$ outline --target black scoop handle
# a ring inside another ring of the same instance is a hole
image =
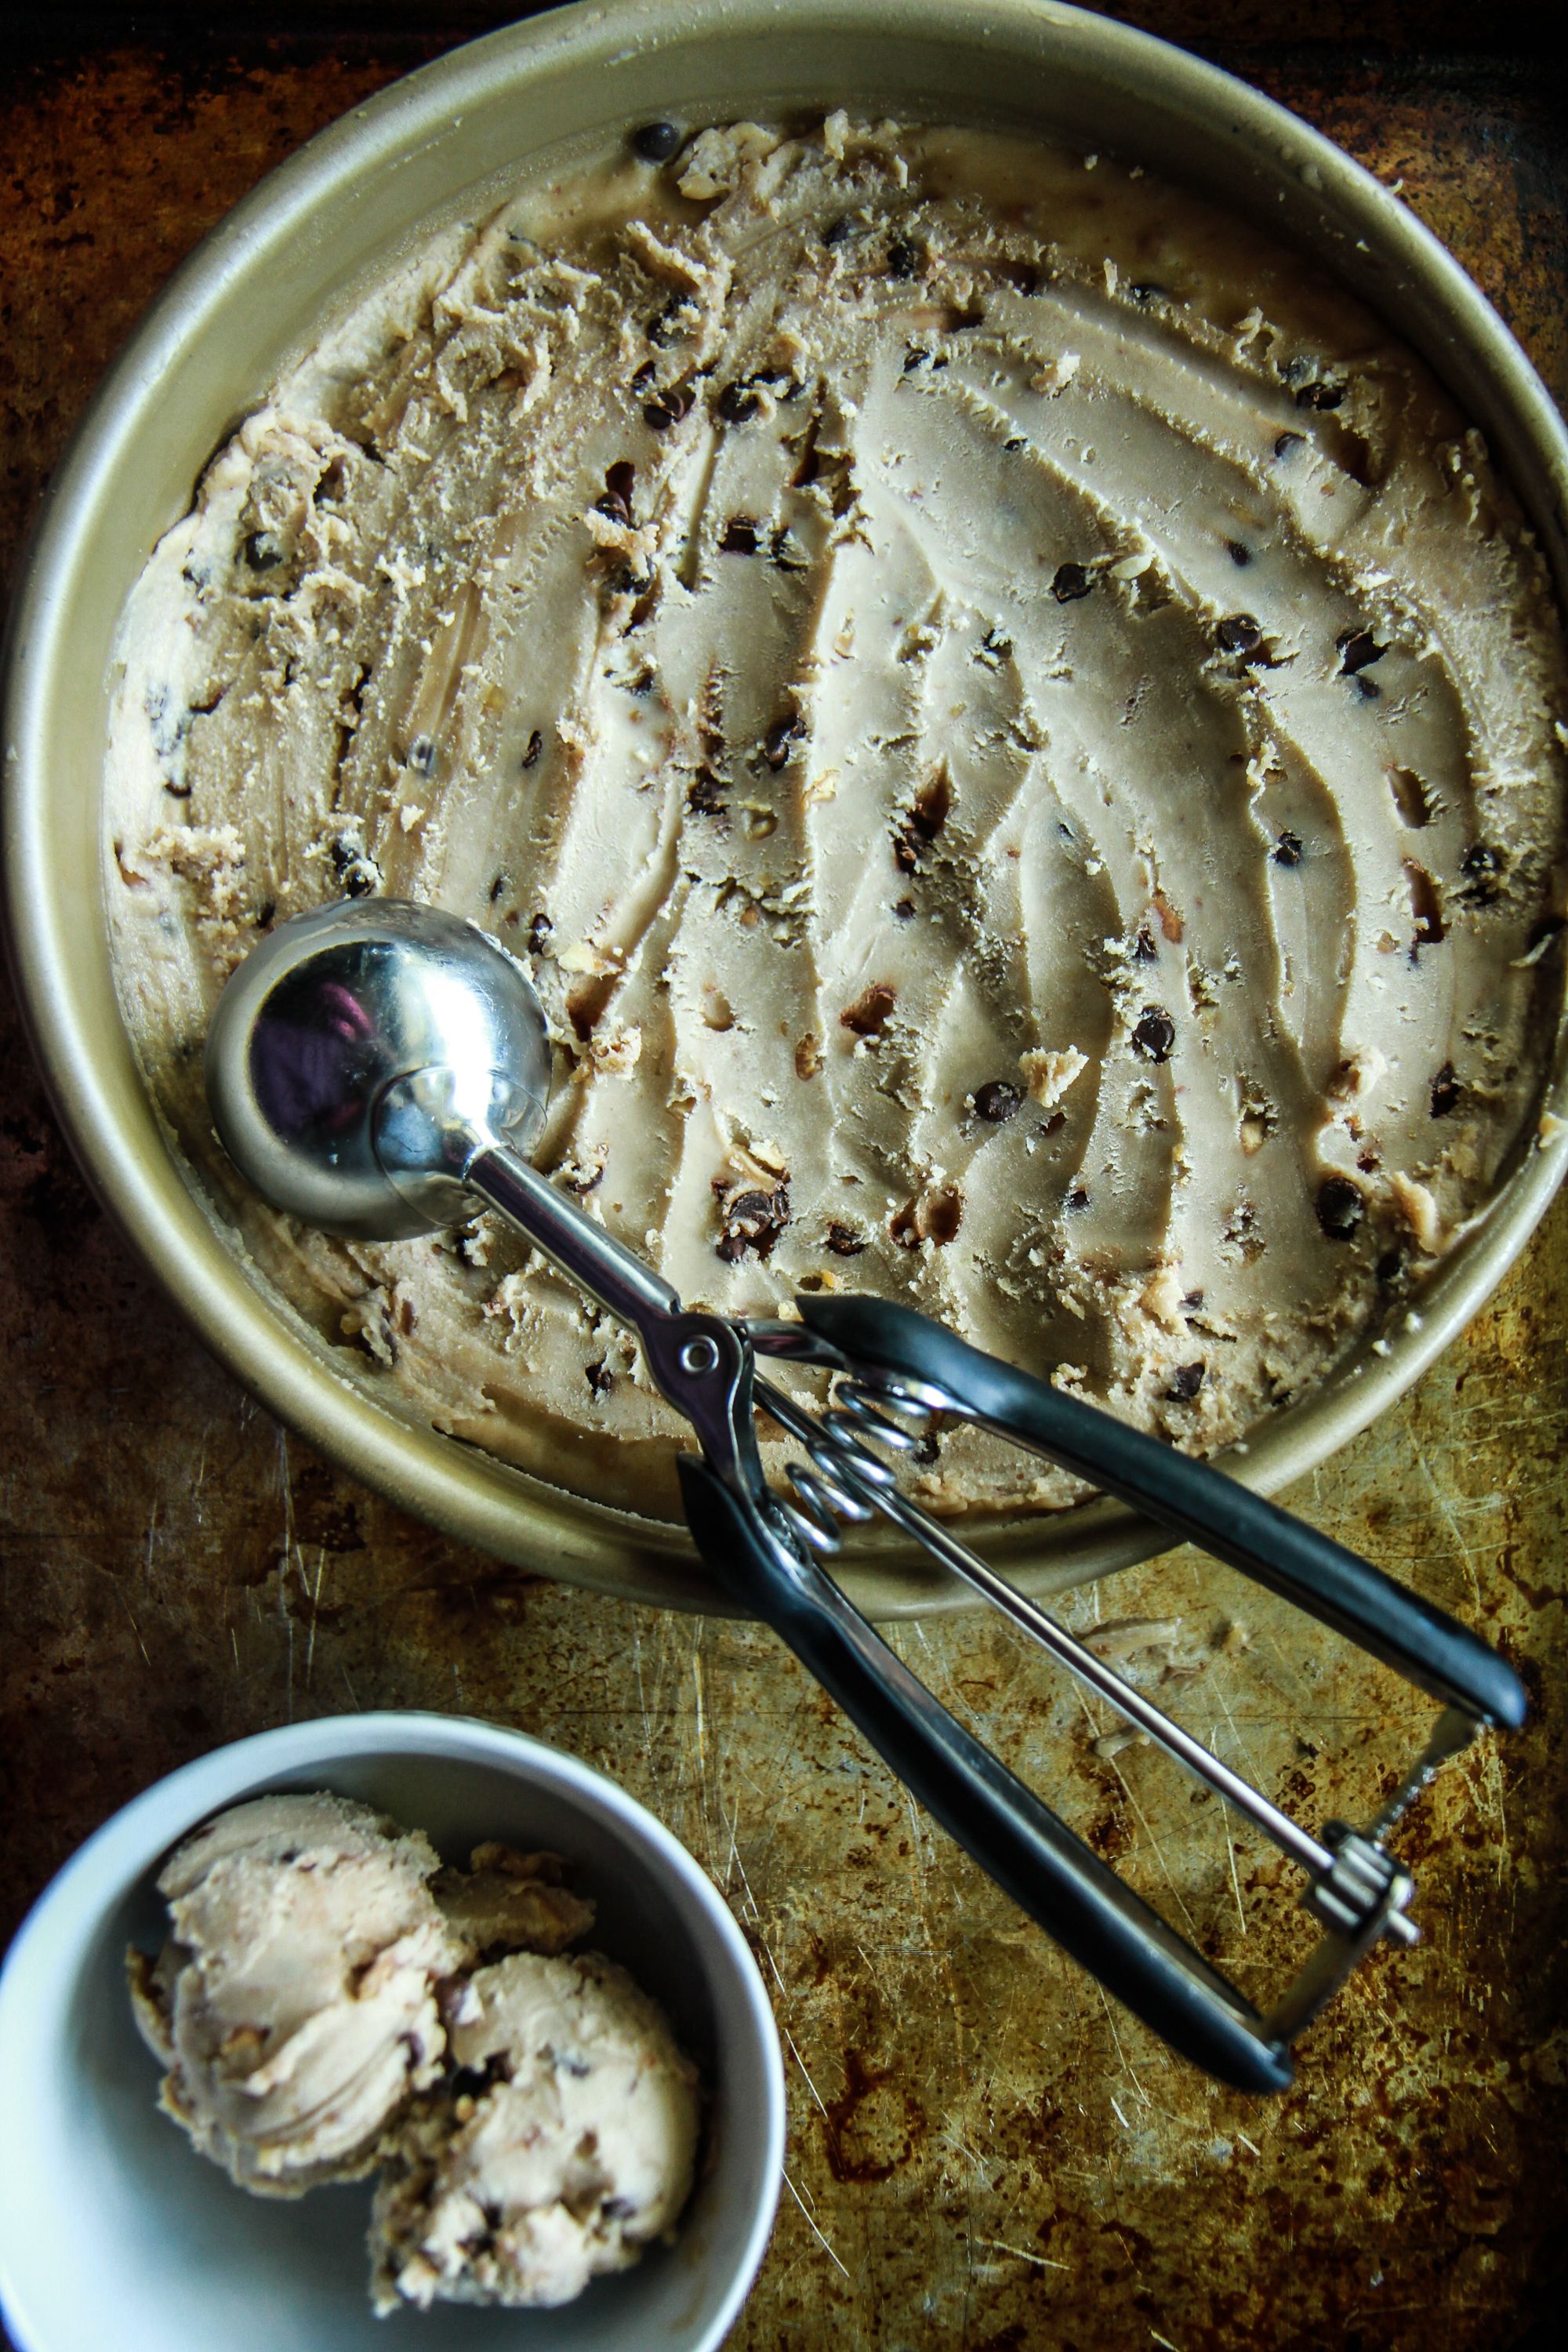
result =
[[[1289,2048],[1268,2034],[1258,2012],[932,1696],[819,1568],[763,1518],[765,1502],[742,1502],[719,1475],[696,1457],[681,1456],[679,1464],[687,1517],[702,1559],[726,1591],[778,1633],[931,1814],[1030,1917],[1179,2052],[1228,2084],[1257,2093],[1281,2092],[1294,2078]]]
[[[1517,1728],[1527,1713],[1526,1693],[1512,1669],[1469,1629],[1399,1585],[1366,1560],[1215,1468],[981,1350],[918,1310],[866,1295],[802,1295],[795,1302],[805,1326],[869,1375],[922,1382],[949,1394],[964,1414],[1121,1499],[1180,1538],[1192,1541],[1341,1633],[1437,1699],[1485,1723]]]

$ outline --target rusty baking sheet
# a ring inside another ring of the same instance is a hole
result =
[[[1201,2352],[1302,2347],[1451,2352],[1542,2340],[1567,2242],[1568,2035],[1563,2020],[1563,1517],[1568,1500],[1568,1204],[1559,1207],[1496,1300],[1405,1402],[1290,1498],[1312,1518],[1506,1644],[1537,1700],[1528,1733],[1456,1766],[1410,1825],[1423,1946],[1372,1963],[1303,2046],[1299,2088],[1266,2108],[1202,2083],[1103,2001],[926,1822],[773,1640],[747,1625],[665,1616],[552,1587],[462,1550],[357,1488],[279,1430],[208,1361],[85,1192],[48,1114],[5,995],[0,1190],[0,1775],[5,1801],[3,1929],[106,1812],[192,1754],[289,1717],[378,1705],[465,1708],[516,1724],[605,1767],[664,1818],[716,1876],[753,1941],[786,2035],[793,2128],[779,2229],[733,2346],[973,2352]],[[7,565],[75,416],[135,316],[198,235],[310,132],[405,69],[518,9],[340,5],[329,27],[305,6],[9,12],[0,93],[9,177],[1,213],[0,559]],[[1300,111],[1402,191],[1499,303],[1560,400],[1568,398],[1568,109],[1547,40],[1559,7],[1524,5],[1493,20],[1453,5],[1151,4],[1111,12],[1191,43]],[[974,1617],[894,1636],[918,1670],[1250,1990],[1276,1980],[1303,1937],[1277,1864],[1145,1747],[1127,1746],[1000,1622]],[[1311,1821],[1371,1805],[1424,1726],[1404,1688],[1211,1564],[1180,1552],[1071,1598],[1075,1625],[1135,1626],[1133,1665],[1217,1747]]]

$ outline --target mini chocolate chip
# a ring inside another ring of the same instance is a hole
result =
[[[925,849],[940,835],[952,807],[952,787],[945,767],[939,767],[918,790],[911,806],[894,834],[894,861],[905,873],[917,871]]]
[[[1392,1285],[1399,1281],[1405,1272],[1405,1263],[1401,1253],[1396,1249],[1392,1249],[1380,1255],[1374,1270],[1375,1277],[1380,1284],[1386,1286]]]
[[[911,344],[906,350],[902,364],[902,373],[908,374],[928,361],[931,355],[928,348]]]
[[[928,1432],[918,1439],[910,1449],[910,1458],[921,1465],[929,1466],[939,1459],[939,1441],[934,1433]]]
[[[255,928],[261,930],[267,930],[274,921],[277,911],[277,901],[270,898],[261,902],[253,918]]]
[[[531,919],[528,938],[528,944],[531,951],[536,954],[542,952],[544,945],[553,928],[550,919],[542,910],[537,910]]]
[[[1465,884],[1458,894],[1465,903],[1480,906],[1491,903],[1499,895],[1498,878],[1503,868],[1503,854],[1492,845],[1480,841],[1468,846],[1462,855],[1459,863]]]
[[[416,738],[409,750],[407,765],[427,778],[433,773],[436,763],[436,745],[429,736],[422,735]]]
[[[1336,650],[1341,654],[1341,674],[1354,675],[1381,659],[1388,649],[1386,646],[1377,642],[1369,629],[1345,630],[1336,640]]]
[[[1320,412],[1335,410],[1341,406],[1346,395],[1346,385],[1316,380],[1301,385],[1296,392],[1296,402],[1298,406]]]
[[[521,767],[524,772],[531,769],[537,762],[541,755],[542,745],[542,731],[536,728],[531,733],[521,761]]]
[[[1145,1006],[1131,1035],[1131,1045],[1142,1057],[1157,1065],[1168,1061],[1176,1041],[1175,1026],[1170,1015],[1159,1006]]]
[[[1058,567],[1051,583],[1052,594],[1058,603],[1080,600],[1089,593],[1093,585],[1092,578],[1084,566],[1075,562],[1064,562]]]
[[[608,1370],[605,1360],[585,1367],[585,1378],[592,1391],[597,1398],[611,1391],[615,1385],[614,1376]]]
[[[644,160],[659,164],[666,163],[675,154],[682,142],[682,131],[674,124],[664,120],[643,125],[632,133],[630,142],[636,153]]]
[[[1229,654],[1244,655],[1256,649],[1262,643],[1262,632],[1257,620],[1248,614],[1237,614],[1221,620],[1215,630],[1216,642],[1222,650]]]
[[[268,571],[282,562],[283,552],[274,535],[268,531],[258,530],[247,534],[242,544],[242,552],[247,567],[258,572]]]
[[[1452,1062],[1446,1062],[1435,1076],[1430,1092],[1431,1117],[1438,1118],[1449,1115],[1457,1107],[1461,1091]]]
[[[1344,1241],[1352,1237],[1364,1218],[1365,1205],[1361,1187],[1343,1175],[1331,1175],[1323,1181],[1317,1192],[1315,1208],[1319,1225],[1327,1238]]]
[[[761,404],[758,394],[747,384],[737,379],[721,389],[715,404],[718,415],[728,423],[742,423],[757,414]]]
[[[908,921],[915,917],[917,910],[915,903],[911,898],[906,898],[895,903],[892,909],[896,918],[901,921]]]
[[[1065,1198],[1065,1207],[1070,1212],[1081,1212],[1089,1207],[1090,1196],[1087,1189],[1079,1183],[1069,1190]]]
[[[763,759],[769,769],[778,772],[786,765],[791,755],[791,745],[805,734],[805,725],[798,713],[785,713],[773,723],[764,738]]]
[[[782,1185],[771,1193],[757,1190],[745,1191],[725,1203],[721,1213],[722,1230],[716,1249],[721,1257],[734,1264],[749,1248],[765,1261],[790,1220],[790,1200],[787,1185]]]
[[[1131,299],[1141,306],[1155,300],[1168,300],[1172,299],[1167,289],[1154,281],[1140,281],[1131,285],[1128,289]]]
[[[759,551],[759,526],[752,518],[743,515],[734,515],[727,521],[720,541],[720,551],[752,556]]]
[[[1288,430],[1280,433],[1276,438],[1273,446],[1273,452],[1276,459],[1283,459],[1289,457],[1295,448],[1304,445],[1306,436],[1298,432]]]
[[[1241,569],[1248,566],[1253,561],[1252,551],[1243,543],[1235,540],[1227,540],[1226,543],[1226,551],[1233,563]]]
[[[658,347],[665,347],[672,341],[677,330],[679,313],[687,307],[689,298],[684,295],[676,295],[668,299],[650,319],[645,330],[647,340]]]
[[[489,902],[493,905],[507,892],[510,886],[510,877],[504,869],[495,874],[489,894]]]
[[[379,889],[383,877],[378,865],[368,854],[362,840],[351,833],[334,836],[329,845],[329,852],[335,873],[345,895],[355,898],[372,895]]]
[[[641,393],[653,382],[657,374],[657,363],[651,359],[641,363],[630,380],[630,389],[635,393]]]
[[[1302,856],[1302,842],[1293,832],[1287,830],[1280,833],[1271,853],[1272,860],[1282,866],[1292,867],[1300,865]]]
[[[866,1242],[848,1225],[841,1221],[829,1221],[826,1236],[826,1247],[836,1255],[850,1256],[863,1253]]]
[[[692,406],[692,394],[688,387],[671,384],[645,404],[643,410],[644,420],[652,430],[662,433],[683,419]]]
[[[1028,446],[1024,436],[1010,436],[1004,442],[1004,449],[1008,452],[1016,452]]]
[[[1381,698],[1382,689],[1376,680],[1360,675],[1354,677],[1353,683],[1359,697],[1363,701],[1370,701]]]
[[[909,279],[921,268],[926,257],[923,247],[912,238],[900,236],[893,237],[888,247],[886,266],[888,277],[900,280]]]
[[[837,216],[825,226],[822,232],[822,243],[828,248],[834,248],[844,243],[852,232],[852,223],[850,215],[847,214]]]
[[[1167,1395],[1172,1402],[1189,1402],[1194,1400],[1205,1384],[1206,1367],[1201,1360],[1174,1368]]]
[[[1134,955],[1137,961],[1147,962],[1156,961],[1158,954],[1157,946],[1152,932],[1147,927],[1141,927],[1135,935],[1134,943]]]
[[[987,1122],[1000,1124],[1012,1118],[1021,1106],[1022,1097],[1020,1090],[1006,1081],[994,1080],[983,1084],[973,1094],[973,1107],[977,1116]]]

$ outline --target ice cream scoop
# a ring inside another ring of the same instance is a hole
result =
[[[1310,1834],[902,1493],[882,1453],[907,1454],[936,1422],[967,1421],[1087,1478],[1231,1563],[1391,1664],[1445,1706],[1431,1754],[1454,1752],[1484,1723],[1518,1725],[1526,1702],[1516,1675],[1475,1635],[1321,1533],[1206,1465],[969,1344],[932,1318],[871,1297],[803,1293],[793,1322],[758,1323],[685,1307],[674,1288],[535,1170],[525,1157],[544,1109],[549,1062],[543,1015],[521,968],[474,926],[411,902],[353,898],[283,921],[229,979],[208,1033],[205,1081],[217,1131],[236,1163],[276,1207],[347,1234],[391,1236],[430,1231],[486,1202],[638,1337],[653,1381],[693,1426],[701,1452],[679,1463],[687,1514],[702,1559],[740,1606],[765,1617],[938,1820],[1023,1907],[1178,2049],[1239,2087],[1279,2091],[1292,2079],[1289,2044],[1374,1940],[1413,1941],[1410,1880],[1382,1844],[1388,1813],[1370,1832]],[[838,1549],[837,1522],[876,1513],[920,1542],[1266,1833],[1309,1877],[1305,1901],[1327,1932],[1314,1961],[1268,2015],[1261,2015],[938,1703],[858,1612],[812,1555]],[[789,1469],[799,1503],[787,1506],[766,1486],[753,1423],[761,1405],[810,1456]],[[838,1377],[837,1402],[819,1419],[758,1370],[758,1357]]]
[[[223,2165],[237,2183],[258,2193],[294,2196],[323,2180],[354,2178],[372,2168],[380,2131],[410,2093],[434,2081],[446,2042],[434,1987],[473,1957],[472,1946],[446,1920],[429,1887],[438,1859],[422,1832],[405,1832],[366,1806],[329,1794],[274,1793],[232,1809],[181,1844],[157,1880],[170,1908],[170,1937],[155,1961],[134,1950],[129,1958],[136,2013],[144,2037],[166,2067],[161,2102],[204,2155]]]
[[[439,2300],[522,2305],[555,2305],[573,2299],[594,2275],[630,2266],[647,2243],[670,2231],[690,2190],[699,2126],[696,2070],[677,2048],[662,2013],[621,1969],[596,1954],[551,1958],[523,1952],[478,1971],[456,1991],[448,2018],[456,2084],[416,2104],[391,2145],[372,2225],[373,2290],[380,2311]]]

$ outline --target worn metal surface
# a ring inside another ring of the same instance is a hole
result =
[[[1531,1729],[1452,1769],[1407,1830],[1426,1940],[1410,1958],[1377,1959],[1304,2046],[1299,2090],[1266,2109],[1201,2084],[1101,2000],[921,1818],[788,1657],[755,1628],[638,1612],[504,1571],[395,1514],[280,1433],[206,1360],[83,1191],[47,1114],[7,999],[0,1008],[0,1780],[7,1821],[0,1933],[91,1826],[154,1776],[221,1740],[301,1714],[374,1705],[458,1706],[515,1723],[605,1766],[663,1816],[713,1872],[753,1939],[784,2028],[793,2105],[789,2181],[772,2252],[734,2345],[900,2348],[1384,2347],[1452,2352],[1514,2343],[1552,2304],[1568,2200],[1564,2184],[1563,1600],[1558,1530],[1568,1489],[1568,1203],[1560,1207],[1496,1302],[1405,1403],[1291,1499],[1322,1525],[1509,1643],[1538,1699]],[[199,232],[315,127],[499,9],[348,8],[331,38],[295,10],[29,20],[0,83],[9,184],[1,206],[0,554],[6,560],[79,406],[140,308]],[[1561,399],[1568,393],[1568,153],[1546,58],[1411,49],[1408,37],[1476,38],[1474,24],[1441,8],[1320,11],[1320,42],[1275,43],[1283,10],[1171,4],[1118,12],[1209,47],[1394,180],[1502,306]],[[975,1617],[896,1636],[915,1666],[1256,1994],[1277,1982],[1305,1938],[1284,1873],[1143,1747],[1097,1754],[1098,1719],[1001,1625]],[[1189,1722],[1311,1822],[1369,1806],[1428,1720],[1393,1680],[1184,1552],[1072,1598],[1070,1619],[1178,1623],[1134,1665]]]

